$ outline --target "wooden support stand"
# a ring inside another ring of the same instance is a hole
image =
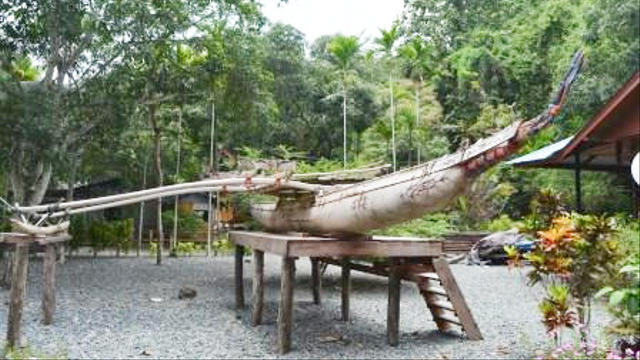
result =
[[[72,238],[67,234],[42,237],[10,233],[0,236],[4,244],[15,246],[14,269],[12,278],[6,339],[8,347],[14,349],[21,347],[23,338],[21,333],[25,294],[28,274],[29,254],[29,247],[34,244],[44,247],[43,284],[42,302],[43,316],[43,324],[48,325],[53,322],[53,315],[56,307],[55,298],[56,252],[57,245],[68,241]]]
[[[399,342],[399,328],[400,306],[400,296],[401,278],[398,266],[400,261],[396,258],[389,258],[388,294],[387,330],[389,346],[398,346]]]
[[[27,279],[29,256],[29,244],[16,244],[15,259],[11,288],[9,309],[7,331],[7,344],[10,348],[15,349],[21,347],[22,339],[22,335],[21,330],[22,326],[23,304]]]
[[[44,318],[42,322],[46,325],[52,324],[53,320],[53,314],[55,310],[55,284],[56,262],[56,244],[49,244],[45,245],[44,264],[44,274],[43,289],[42,306]]]
[[[442,256],[442,241],[423,241],[425,239],[377,237],[367,240],[346,240],[296,235],[280,235],[264,233],[238,231],[230,233],[230,239],[236,246],[235,270],[236,309],[241,310],[244,306],[243,279],[243,251],[245,246],[251,246],[254,256],[254,263],[251,326],[258,326],[262,320],[264,289],[264,251],[282,256],[281,294],[277,328],[278,328],[277,347],[280,354],[288,353],[292,346],[292,330],[294,322],[294,290],[295,260],[299,257],[309,257],[311,261],[313,303],[321,304],[321,277],[319,265],[320,261],[341,266],[341,300],[341,320],[348,321],[350,317],[351,270],[362,271],[389,278],[388,292],[387,327],[388,344],[397,347],[399,343],[400,303],[401,281],[404,279],[418,283],[421,294],[430,296],[427,303],[440,330],[445,328],[439,324],[460,324],[471,339],[482,338],[479,331],[445,260],[436,258]],[[365,265],[354,261],[354,258],[370,256],[387,258],[389,263],[380,265]],[[443,286],[436,286],[426,281],[428,275],[440,281]],[[443,295],[444,299],[431,298],[434,292]],[[445,310],[449,310],[451,314],[434,310],[438,306]]]
[[[293,306],[295,266],[295,261],[293,258],[285,257],[282,261],[281,290],[281,297],[278,315],[278,349],[280,354],[285,354],[290,351],[291,345],[291,334],[293,322]]]
[[[320,268],[320,262],[318,258],[311,258],[312,282],[312,292],[313,300],[314,304],[319,305],[321,304],[322,280]]]
[[[262,319],[264,296],[264,252],[259,250],[254,250],[253,255],[254,271],[252,285],[253,292],[252,293],[252,308],[251,325],[255,327],[261,324]]]
[[[240,245],[236,245],[235,250],[235,301],[236,317],[238,318],[242,317],[240,312],[244,309],[245,300],[244,299],[243,264],[244,247]]]
[[[351,290],[350,269],[350,263],[349,258],[342,258],[341,284],[341,321],[349,321],[350,316],[349,312],[350,308],[350,294]]]

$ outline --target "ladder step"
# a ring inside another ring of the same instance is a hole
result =
[[[440,295],[447,296],[447,293],[445,289],[441,287],[435,286],[428,286],[421,288],[425,291],[429,293],[432,293]]]
[[[444,309],[452,311],[456,311],[455,310],[452,304],[448,302],[444,301],[431,301],[433,302],[429,302],[429,304],[438,308]]]
[[[432,280],[435,280],[440,281],[440,279],[436,273],[430,272],[424,272],[426,273],[421,273],[417,274],[417,276],[425,278]]]
[[[459,326],[463,326],[460,320],[457,318],[456,317],[444,314],[438,314],[440,315],[436,315],[435,319],[444,321],[455,324]]]

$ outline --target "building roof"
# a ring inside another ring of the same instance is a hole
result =
[[[516,166],[529,167],[568,168],[579,168],[587,170],[604,171],[627,171],[635,154],[639,151],[640,145],[640,74],[636,72],[633,77],[618,90],[589,122],[575,135],[533,152],[510,161],[508,163]]]

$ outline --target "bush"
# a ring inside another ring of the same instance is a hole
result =
[[[201,250],[203,248],[197,244],[193,242],[179,242],[176,246],[176,250],[175,250],[177,255],[185,255],[190,256],[195,253]]]
[[[519,229],[523,227],[523,223],[516,221],[512,219],[506,214],[502,214],[497,218],[491,220],[480,225],[479,229],[494,232],[505,231],[510,230],[515,228]]]
[[[436,213],[427,215],[421,218],[409,221],[383,229],[370,232],[374,235],[380,235],[406,237],[439,237],[457,230],[451,223],[452,222],[451,215],[443,213]]]
[[[121,251],[127,252],[130,241],[133,234],[133,219],[124,219],[126,220],[112,221],[92,221],[89,229],[90,239],[90,244],[94,251],[94,256],[97,256],[98,252],[107,248],[115,248],[118,257]]]
[[[198,238],[199,235],[206,234],[207,223],[197,215],[191,212],[178,212],[178,238],[183,239],[192,240]],[[163,228],[167,231],[172,231],[174,224],[174,210],[162,212]]]

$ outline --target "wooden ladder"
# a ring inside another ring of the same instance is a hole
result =
[[[416,284],[428,307],[439,330],[443,331],[447,331],[451,329],[453,325],[460,326],[467,335],[470,340],[483,340],[482,335],[460,290],[447,262],[444,258],[440,258],[433,261],[433,265],[435,272],[422,272],[413,274]]]

